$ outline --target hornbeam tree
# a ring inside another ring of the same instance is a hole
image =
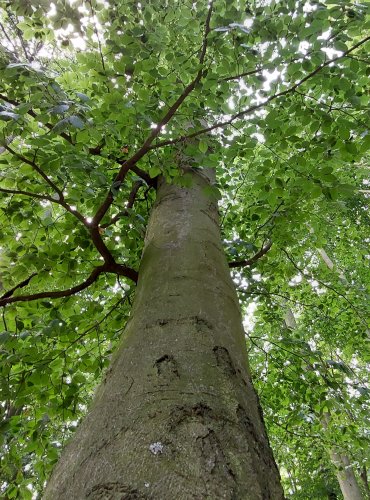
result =
[[[360,495],[367,494],[368,453],[366,364],[369,360],[369,240],[365,230],[368,220],[368,80],[369,16],[365,4],[349,1],[208,0],[84,1],[17,0],[0,2],[0,223],[0,282],[3,331],[0,335],[1,495],[5,498],[81,499],[86,498],[222,498],[227,499],[340,498],[335,478],[345,477],[332,456],[345,456]],[[251,381],[251,372],[259,391],[280,475],[271,450],[260,405]],[[255,311],[255,320],[246,322],[248,339],[241,322]]]

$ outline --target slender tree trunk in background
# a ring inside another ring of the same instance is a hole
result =
[[[368,499],[370,500],[370,489],[367,476],[367,471],[366,466],[363,466],[360,475],[360,477],[363,483],[366,493]]]
[[[245,340],[237,297],[221,244],[217,207],[203,192],[208,182],[202,175],[194,174],[192,187],[187,189],[161,183],[148,227],[133,311],[120,346],[93,403],[90,411],[63,454],[46,489],[44,499],[164,499],[212,499],[283,500],[278,471],[267,439],[260,407],[251,382],[247,365]]]
[[[331,449],[329,452],[330,459],[337,470],[336,474],[342,494],[343,494],[344,500],[363,500],[362,494],[352,467],[348,458],[345,454],[340,454]],[[285,305],[284,323],[287,327],[293,330],[297,328],[297,324],[293,312],[290,307]],[[331,414],[327,413],[321,417],[321,423],[325,432],[328,428]],[[326,253],[322,250],[326,254]]]
[[[348,458],[346,455],[337,453],[332,450],[330,452],[330,457],[332,461],[338,469],[336,474],[344,500],[365,500],[362,494],[352,467]]]
[[[344,500],[364,500],[363,496],[356,477],[353,468],[347,455],[337,452],[333,449],[329,449],[328,452],[331,460],[337,470],[336,474]],[[328,429],[330,418],[330,414],[325,412],[320,420],[325,431]]]

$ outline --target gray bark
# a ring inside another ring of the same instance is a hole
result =
[[[187,189],[161,183],[148,227],[133,310],[119,348],[101,386],[97,392],[92,408],[63,454],[46,488],[44,499],[153,499],[157,500],[190,499],[281,500],[283,496],[279,475],[265,432],[261,410],[251,382],[247,362],[245,339],[237,297],[221,244],[217,207],[204,193],[207,180],[197,173],[191,188]]]
[[[328,450],[330,458],[336,469],[336,474],[344,500],[364,500],[363,496],[356,477],[351,463],[347,455],[339,452],[332,448]],[[330,413],[325,413],[322,417],[321,422],[325,431],[328,429],[330,421]]]
[[[338,469],[336,474],[344,500],[364,500],[364,496],[363,496],[354,473],[353,468],[347,455],[337,453],[330,449],[330,456],[332,461]]]

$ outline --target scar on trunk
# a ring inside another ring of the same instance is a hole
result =
[[[122,483],[116,482],[110,482],[108,483],[96,484],[88,494],[86,498],[90,500],[115,500],[118,498],[121,500],[145,500],[147,497],[134,488],[132,488]]]
[[[213,348],[213,352],[215,356],[217,365],[219,367],[223,370],[226,375],[230,376],[234,376],[236,375],[236,371],[233,364],[232,360],[228,351],[225,347],[220,346],[216,346]]]
[[[173,379],[175,377],[179,377],[179,373],[176,360],[172,355],[166,354],[159,358],[155,361],[154,365],[157,371],[157,375],[160,377],[164,377],[169,379]]]

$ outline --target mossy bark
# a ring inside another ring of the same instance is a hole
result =
[[[133,310],[120,346],[97,394],[91,409],[62,456],[46,489],[44,498],[49,500],[68,499],[212,499],[283,500],[278,471],[265,432],[261,410],[250,379],[244,335],[238,301],[221,244],[217,206],[203,191],[208,182],[205,177],[194,173],[192,188],[186,188],[160,183],[155,204],[148,227]]]

